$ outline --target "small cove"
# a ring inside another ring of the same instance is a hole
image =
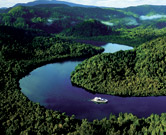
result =
[[[166,108],[164,103],[166,102],[166,97],[129,97],[125,98],[121,97],[102,94],[94,94],[87,91],[81,88],[76,87],[71,85],[70,78],[70,74],[81,61],[66,61],[64,62],[60,62],[52,64],[48,64],[44,66],[38,68],[32,71],[31,73],[20,80],[20,86],[21,90],[31,101],[39,103],[49,109],[56,110],[62,112],[66,112],[66,114],[70,115],[74,114],[76,118],[82,119],[83,118],[87,118],[88,120],[99,119],[106,117],[108,118],[111,113],[117,115],[121,112],[123,113],[127,112],[128,113],[132,113],[139,117],[146,117],[153,113],[159,114],[163,112],[166,112]],[[127,50],[132,49],[132,47],[121,45],[108,43],[104,46],[105,50],[104,54],[109,52],[113,53],[120,50]],[[110,101],[106,104],[96,104],[90,101],[88,101],[96,96],[100,96],[100,97],[108,99]]]

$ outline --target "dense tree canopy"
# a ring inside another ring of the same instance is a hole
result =
[[[71,117],[67,116],[63,113],[60,113],[55,111],[47,110],[43,107],[38,104],[33,103],[26,98],[21,92],[19,86],[19,79],[28,73],[35,68],[49,62],[57,61],[61,61],[66,59],[84,57],[89,57],[98,53],[100,53],[104,50],[102,48],[73,42],[69,40],[66,40],[50,36],[44,33],[28,30],[28,31],[5,26],[0,26],[0,83],[1,87],[0,92],[0,100],[1,98],[0,107],[0,126],[1,134],[13,135],[14,134],[38,134],[36,133],[45,134],[51,134],[55,133],[60,134],[66,134],[75,130],[76,124],[78,124],[82,121],[75,120],[73,116]],[[18,32],[21,35],[17,35]]]
[[[82,37],[88,37],[99,36],[110,35],[112,32],[111,27],[105,25],[100,22],[101,21],[94,20],[90,19],[92,20],[89,20],[82,22],[81,23],[76,25],[77,26],[73,26],[73,27],[68,29],[61,34],[67,36]]]
[[[85,61],[76,67],[75,71],[71,75],[71,81],[75,84],[79,86],[83,87],[91,91],[110,94],[114,95],[129,96],[149,96],[166,95],[166,88],[165,90],[166,80],[165,82],[166,76],[165,72],[166,68],[165,66],[166,62],[166,37],[162,37],[145,43],[134,50],[130,51],[120,51],[114,54],[103,54],[97,55]]]

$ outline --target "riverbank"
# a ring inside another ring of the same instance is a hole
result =
[[[107,44],[107,42],[101,41],[88,40],[80,39],[76,39],[75,42],[77,42],[85,44],[90,44],[96,46],[100,46],[100,47],[106,44]]]
[[[20,90],[18,81],[25,75],[29,74],[29,72],[38,67],[51,62],[56,59],[58,61],[65,58],[70,56],[65,54],[73,51],[73,57],[82,56],[79,54],[86,53],[91,49],[86,46],[82,47],[72,42],[68,41],[60,40],[59,38],[49,37],[43,37],[39,35],[41,37],[33,37],[34,35],[37,36],[37,33],[33,34],[34,32],[21,30],[24,34],[20,34],[19,30],[14,28],[9,28],[10,32],[0,34],[1,44],[2,46],[0,54],[0,87],[1,85],[0,96],[1,101],[0,104],[0,128],[1,134],[7,135],[11,135],[18,134],[16,135],[35,134],[70,134],[68,135],[77,134],[103,134],[107,135],[112,134],[141,134],[145,133],[150,134],[153,132],[158,133],[158,132],[162,133],[164,132],[165,124],[164,124],[166,116],[163,113],[161,116],[153,114],[146,119],[142,118],[138,118],[132,114],[120,113],[118,117],[114,115],[110,115],[109,119],[95,120],[92,122],[85,120],[77,120],[72,116],[70,117],[62,113],[55,111],[50,110],[43,107],[36,103],[34,103],[27,98]],[[15,32],[16,31],[21,35],[16,35]],[[87,50],[83,52],[84,49],[88,49]],[[54,55],[58,53],[58,56]],[[26,33],[26,37],[24,36]],[[79,48],[78,50],[75,48]],[[163,127],[161,130],[161,126]]]
[[[136,134],[139,133],[145,133],[145,132],[150,134],[153,130],[153,129],[158,129],[160,124],[164,126],[162,121],[166,119],[165,114],[160,115],[153,115],[153,114],[146,119],[142,118],[140,119],[135,116],[131,114],[124,113],[124,114],[120,113],[118,117],[111,114],[109,119],[95,120],[93,122],[89,122],[86,120],[78,120],[73,117],[66,116],[64,113],[59,113],[59,112],[46,109],[38,104],[32,102],[26,97],[22,94],[18,85],[18,81],[23,75],[27,74],[35,68],[42,65],[51,62],[51,61],[48,62],[48,58],[44,59],[40,59],[36,60],[35,59],[27,60],[19,60],[1,61],[2,68],[1,71],[6,76],[0,76],[6,83],[0,86],[5,86],[1,90],[0,94],[1,100],[0,106],[1,110],[0,121],[1,124],[0,129],[2,134],[38,134],[36,133],[45,134],[76,134],[83,133],[88,134],[86,133],[97,134],[122,134],[126,133],[127,134],[131,132]],[[159,125],[150,124],[155,123],[159,123]],[[157,122],[154,118],[158,118]]]
[[[21,42],[25,41],[15,41],[18,45],[20,42],[20,46],[15,45],[12,40],[7,44],[5,38],[4,41],[6,48],[2,48],[0,55],[1,55],[0,59],[1,63],[0,74],[1,74],[0,79],[1,88],[0,93],[0,100],[1,98],[0,107],[0,126],[1,134],[7,135],[12,134],[38,134],[36,133],[45,134],[66,134],[75,131],[76,125],[80,125],[81,121],[73,118],[74,116],[69,117],[63,113],[60,113],[56,111],[49,110],[41,106],[37,103],[34,103],[27,98],[20,90],[19,84],[19,80],[23,77],[28,74],[33,70],[38,67],[49,63],[63,61],[74,58],[85,58],[102,52],[103,50],[102,48],[79,44],[71,43],[67,41],[63,41],[55,39],[55,40],[51,37],[40,37],[36,40],[40,39],[35,44],[31,43],[30,49],[26,47],[27,44]],[[22,50],[21,46],[27,49],[19,58],[12,54],[18,54],[17,51]],[[47,45],[47,49],[43,52],[43,46],[36,46],[42,42],[46,40],[47,42],[43,45]],[[59,46],[59,41],[62,45],[63,43],[63,46]],[[14,46],[11,48],[10,43]],[[54,42],[53,46],[50,42]],[[57,50],[62,48],[64,50]],[[74,50],[71,50],[73,46]]]
[[[83,89],[78,87],[72,86],[70,79],[70,74],[81,61],[75,60],[69,60],[67,61],[54,63],[45,65],[34,70],[27,76],[21,79],[20,82],[21,91],[33,102],[38,102],[46,108],[54,110],[58,110],[61,112],[66,112],[66,114],[70,116],[74,114],[76,118],[81,119],[86,118],[87,120],[92,122],[93,120],[97,119],[99,120],[105,117],[108,119],[111,112],[114,115],[118,116],[120,112],[126,113],[131,113],[137,116],[138,118],[147,117],[153,113],[157,114],[161,114],[162,112],[166,112],[165,106],[164,102],[166,102],[166,97],[131,97],[134,95],[128,95],[114,96],[103,94],[98,94],[104,92],[96,91],[98,92]],[[106,52],[113,53],[120,50],[133,49],[133,48],[124,45],[112,44],[110,43],[101,47],[105,48],[104,54]],[[95,97],[101,97],[109,100],[108,104],[103,105],[96,105],[89,101]],[[86,73],[90,74],[91,70]],[[111,58],[115,58],[112,55]],[[105,88],[103,86],[102,90]],[[108,63],[110,62],[105,62]]]
[[[102,54],[92,57],[89,59],[84,61],[76,67],[75,71],[72,72],[71,79],[72,83],[78,86],[89,90],[94,92],[122,96],[161,96],[166,95],[165,86],[166,82],[164,78],[166,77],[165,71],[166,67],[162,64],[165,63],[165,43],[166,37],[161,37],[143,44],[137,48],[133,50],[124,52],[122,51],[112,54]]]

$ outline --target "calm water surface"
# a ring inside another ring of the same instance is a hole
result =
[[[101,94],[92,94],[81,88],[75,87],[71,85],[70,78],[70,74],[81,61],[67,61],[65,62],[50,64],[37,68],[28,75],[20,80],[20,84],[21,90],[30,100],[34,102],[38,102],[42,105],[49,109],[57,110],[62,112],[66,112],[66,114],[70,115],[74,114],[76,118],[83,119],[81,118],[86,118],[89,120],[97,119],[101,119],[105,117],[109,117],[110,113],[117,115],[121,112],[126,113],[124,112],[132,113],[139,117],[146,117],[153,113],[159,114],[166,111],[166,97],[134,97],[124,98],[120,97]],[[110,52],[112,53],[121,50],[128,50],[133,48],[131,47],[122,45],[114,44],[109,43],[104,46],[106,52]],[[96,96],[100,96],[100,97],[108,99],[110,101],[106,104],[95,104],[89,100]]]

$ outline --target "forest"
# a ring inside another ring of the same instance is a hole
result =
[[[166,95],[165,87],[166,83],[165,80],[166,76],[165,72],[166,68],[165,66],[166,62],[166,37],[162,37],[152,40],[141,45],[135,49],[130,51],[120,51],[116,53],[112,54],[108,53],[104,54],[100,54],[90,58],[84,61],[76,67],[75,71],[71,75],[71,79],[72,83],[79,86],[87,89],[94,92],[105,93],[113,95],[126,96],[155,96]]]
[[[87,37],[102,36],[113,34],[111,33],[113,33],[111,29],[112,28],[103,24],[99,21],[91,19],[80,23],[75,26],[72,27],[68,29],[63,32],[62,32],[61,36],[71,36],[79,38],[77,37],[84,37],[82,38]],[[82,29],[83,28],[85,29]]]
[[[56,5],[39,5],[28,7],[21,6],[0,10],[0,100],[0,130],[2,135],[31,135],[36,134],[41,135],[45,134],[56,135],[66,134],[71,135],[131,135],[135,134],[154,135],[158,134],[163,135],[166,133],[166,113],[162,113],[161,115],[153,114],[146,118],[140,118],[130,113],[121,113],[117,116],[110,114],[109,118],[98,119],[91,121],[84,119],[80,120],[75,118],[74,115],[68,117],[65,113],[46,109],[42,106],[29,100],[21,91],[19,85],[19,80],[23,77],[28,74],[34,69],[43,65],[50,63],[80,58],[88,58],[76,67],[75,71],[71,73],[71,80],[75,85],[85,88],[90,91],[115,95],[126,96],[153,96],[166,95],[165,89],[166,51],[165,19],[152,20],[149,26],[148,21],[139,20],[140,15],[161,14],[166,14],[165,7],[151,6],[143,6],[120,9],[110,8],[98,8],[72,7],[65,5]],[[91,41],[98,41],[119,43],[132,46],[136,49],[128,51],[120,51],[114,54],[101,54],[104,50],[103,48],[77,42],[80,40]],[[79,33],[82,26],[87,30],[92,26],[97,25],[91,32]],[[127,24],[134,19],[139,23],[133,24]],[[114,23],[114,26],[109,26],[102,22]],[[102,28],[108,33],[103,33]],[[143,13],[140,13],[140,8]]]
[[[1,111],[0,120],[1,126],[0,124],[1,133],[4,134],[29,134],[33,133],[50,134],[56,131],[56,133],[65,133],[73,129],[70,123],[74,124],[79,123],[78,120],[75,120],[74,117],[69,117],[61,113],[55,111],[47,110],[43,107],[39,106],[39,104],[33,103],[26,98],[21,92],[19,86],[19,79],[27,74],[35,68],[50,62],[62,61],[73,58],[85,58],[102,52],[103,48],[77,43],[67,40],[54,37],[47,34],[35,31],[29,30],[29,31],[21,29],[5,26],[0,26],[0,44],[1,52],[0,50],[1,60],[1,67],[0,71],[1,75],[0,81],[1,85],[0,97],[1,101],[0,105]],[[63,124],[65,124],[66,131],[61,129]],[[47,130],[47,126],[52,127],[51,131]],[[58,127],[63,131],[58,131]]]

